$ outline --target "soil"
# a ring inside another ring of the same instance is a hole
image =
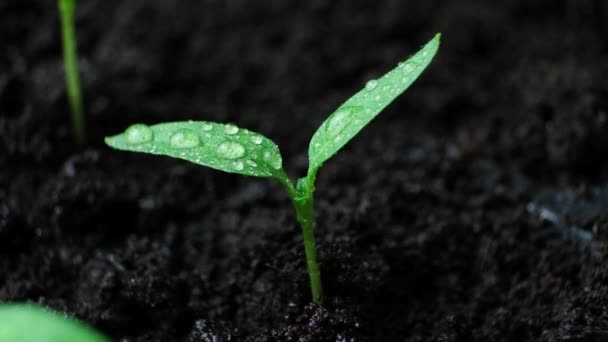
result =
[[[608,30],[608,2],[600,0],[418,1],[80,1],[77,22],[88,131],[86,149],[73,143],[67,111],[55,1],[4,0],[0,7],[0,301],[31,301],[73,314],[118,341],[608,341]],[[301,238],[289,200],[279,184],[266,180],[225,174],[181,161],[109,150],[102,137],[122,131],[130,124],[193,119],[235,123],[272,138],[281,148],[289,175],[305,174],[307,142],[325,117],[370,79],[383,74],[439,31],[443,32],[442,48],[433,63],[417,82],[320,171],[316,191],[317,219],[316,229],[326,301],[322,306],[311,304]]]

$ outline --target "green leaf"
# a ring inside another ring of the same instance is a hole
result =
[[[414,55],[404,62],[399,63],[397,67],[379,79],[368,81],[364,88],[349,99],[330,115],[314,134],[309,144],[309,175],[314,174],[321,165],[338,151],[377,115],[412,84],[429,64],[437,52],[440,41],[440,34],[438,34]]]
[[[40,307],[28,304],[2,304],[0,307],[0,341],[39,342],[110,342],[108,339],[74,319],[68,317]]]
[[[282,159],[277,145],[267,138],[259,134],[228,124],[198,121],[163,123],[151,126],[140,124],[131,125],[124,133],[105,138],[105,143],[114,148],[122,150],[168,156],[185,160],[226,172],[259,177],[271,177],[284,180],[286,176],[282,168]]]

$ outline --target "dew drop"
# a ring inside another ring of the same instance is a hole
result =
[[[327,126],[327,130],[331,133],[337,133],[343,130],[352,121],[360,108],[347,106],[348,107],[343,107],[338,109],[330,118]]]
[[[234,161],[232,164],[232,165],[234,168],[234,169],[241,171],[239,170],[243,170],[244,166],[242,161]]]
[[[414,70],[414,65],[411,63],[407,63],[404,65],[404,69],[406,72],[410,72]]]
[[[403,77],[402,80],[403,83],[406,83],[410,81],[411,80],[407,77]]]
[[[253,135],[251,138],[251,140],[254,144],[259,145],[261,144],[263,140],[262,137],[261,137],[257,135]]]
[[[236,142],[226,141],[219,145],[217,149],[217,153],[222,157],[226,159],[236,159],[242,157],[245,153],[245,148],[240,144]]]
[[[366,83],[365,88],[367,91],[371,91],[377,87],[378,83],[378,81],[373,79],[371,80],[370,80]]]
[[[188,148],[192,148],[198,146],[200,142],[198,135],[194,131],[187,129],[180,129],[171,136],[170,143],[171,147],[181,149]]]
[[[140,144],[148,142],[153,139],[153,133],[151,128],[144,124],[134,124],[127,128],[124,134],[125,134],[127,143],[135,145],[136,144]]]
[[[209,123],[203,123],[202,126],[202,130],[207,131],[209,131],[213,129],[213,125]]]
[[[281,168],[282,166],[282,160],[281,156],[277,154],[273,156],[270,152],[266,151],[265,153],[264,151],[263,157],[264,161],[270,165],[272,167],[277,170]]]
[[[233,125],[228,124],[228,125],[225,126],[224,131],[225,133],[229,135],[233,135],[237,133],[239,130],[239,128]]]
[[[258,166],[256,162],[255,164],[255,162],[251,160],[247,160],[246,162],[249,166],[253,167],[257,167]]]

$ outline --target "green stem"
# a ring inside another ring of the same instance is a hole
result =
[[[71,111],[71,116],[73,131],[75,138],[81,145],[85,143],[85,127],[83,111],[83,104],[80,85],[76,42],[74,26],[74,15],[75,7],[74,0],[58,0],[59,9],[61,22],[63,50],[64,64],[68,99]]]
[[[308,272],[309,276],[313,302],[317,304],[321,304],[323,300],[323,295],[319,265],[317,256],[317,252],[313,229],[314,221],[315,217],[313,196],[314,188],[314,175],[305,179],[300,179],[295,188],[291,181],[283,171],[278,178],[288,192],[293,203],[296,211],[297,220],[301,226]]]
[[[294,202],[296,209],[297,219],[301,226],[302,230],[306,259],[309,276],[313,302],[319,305],[323,300],[323,295],[320,272],[317,256],[317,252],[313,229],[314,219],[314,206],[312,193],[301,200],[299,199],[295,198]]]

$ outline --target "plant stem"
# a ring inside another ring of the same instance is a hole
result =
[[[85,143],[85,127],[81,92],[78,66],[77,49],[74,26],[74,15],[75,7],[74,0],[58,0],[58,4],[61,22],[63,51],[65,74],[68,99],[71,111],[71,117],[74,135],[77,142],[81,145]]]
[[[288,192],[296,210],[297,220],[301,226],[305,251],[306,260],[312,295],[312,299],[315,304],[321,304],[323,300],[323,294],[319,264],[317,258],[317,252],[313,229],[315,217],[313,196],[314,188],[314,174],[310,177],[304,179],[300,179],[295,188],[284,172],[279,179]]]
[[[318,262],[316,245],[313,228],[315,218],[313,194],[313,189],[307,181],[303,179],[296,185],[296,195],[293,201],[296,208],[297,219],[301,226],[305,251],[306,259],[312,294],[313,303],[320,304],[323,300],[323,294],[321,280],[320,270]]]
[[[314,217],[314,205],[312,195],[304,202],[296,205],[297,219],[301,226],[302,230],[306,259],[309,276],[313,302],[319,305],[323,300],[323,295],[320,272],[317,256],[316,244],[313,231]]]

